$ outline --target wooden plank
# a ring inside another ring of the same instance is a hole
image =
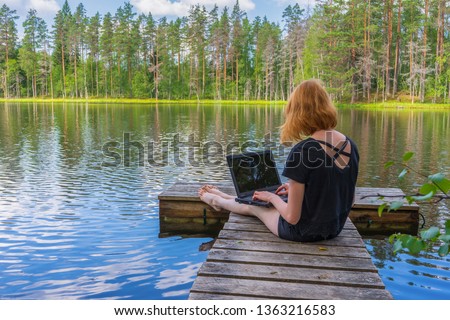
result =
[[[199,271],[198,276],[221,277],[226,277],[240,279],[248,279],[300,283],[321,284],[330,285],[360,287],[385,289],[385,287],[378,274],[371,272],[361,272],[333,270],[314,269],[301,267],[291,267],[264,265],[256,265],[233,263],[221,263],[208,261],[203,264]]]
[[[162,220],[160,220],[160,230],[159,237],[161,238],[176,235],[207,235],[210,237],[215,237],[220,231],[223,227],[223,223],[219,222],[213,224],[209,224],[203,225],[202,223],[188,222],[175,223],[169,222],[165,222]]]
[[[159,211],[161,216],[171,217],[188,218],[203,218],[204,210],[205,209],[208,217],[213,218],[228,218],[230,212],[224,211],[218,212],[206,204],[201,202],[183,201],[172,201],[160,200],[159,205]]]
[[[419,211],[398,211],[389,213],[385,213],[380,217],[376,211],[365,209],[359,209],[357,210],[351,210],[349,217],[350,217],[360,233],[366,235],[388,235],[399,232],[416,235],[419,227]]]
[[[218,277],[198,277],[193,286],[190,292],[200,293],[229,294],[235,294],[258,298],[279,299],[306,299],[313,300],[324,299],[328,300],[337,299],[393,299],[387,291],[382,289],[339,286],[331,286],[302,283],[303,284],[284,282],[281,286],[279,282],[259,280],[237,279]]]
[[[304,255],[283,253],[261,252],[230,250],[217,249],[213,247],[208,256],[207,261],[224,262],[230,262],[256,264],[266,264],[276,266],[288,266],[305,267],[325,269],[335,270],[364,271],[377,272],[377,270],[372,263],[371,259],[363,258],[335,257],[330,256]]]
[[[249,216],[245,216],[233,213],[229,216],[228,222],[237,223],[243,223],[256,224],[261,223],[260,220],[255,217]],[[345,226],[344,224],[344,229],[356,230],[356,228],[350,220],[351,219],[347,219]]]
[[[222,230],[219,234],[219,238],[225,239],[246,240],[252,240],[274,242],[285,242],[286,240],[281,239],[271,233],[262,233],[241,231],[229,230]],[[329,246],[360,247],[365,247],[365,246],[361,238],[337,237],[329,240],[314,242],[317,244],[326,244]]]
[[[374,188],[360,187],[356,188],[355,195],[355,202],[353,206],[354,209],[372,209],[377,208],[386,201],[403,201],[403,206],[397,211],[408,210],[419,211],[419,206],[415,203],[409,204],[404,198],[405,194],[401,189],[397,188]],[[379,199],[380,195],[386,196],[384,200]]]
[[[418,222],[418,218],[419,214],[417,211],[406,211],[383,213],[381,217],[379,216],[377,211],[364,209],[362,210],[352,210],[349,216],[353,222],[363,222],[369,220],[373,222],[378,222],[383,223],[381,222],[398,223],[413,223]]]
[[[382,217],[378,217],[377,207],[384,202],[378,199],[378,194],[387,195],[389,200],[400,200],[404,194],[402,190],[397,188],[374,188],[360,187],[356,188],[355,203],[349,217],[356,225],[344,226],[345,229],[358,227],[358,232],[366,234],[391,234],[397,232],[416,234],[418,230],[418,222],[419,218],[418,214],[419,206],[416,204],[406,204],[394,213],[389,213],[385,212]],[[200,201],[198,194],[198,189],[205,183],[194,182],[190,183],[182,182],[177,182],[159,195],[160,205],[160,217],[183,218],[203,218],[203,211],[206,209],[208,215],[218,215],[222,219],[226,218],[229,214],[226,210],[217,213],[209,206]],[[213,182],[213,184],[223,191],[234,195],[235,191],[231,181]],[[369,195],[373,196],[368,198],[363,198]],[[398,196],[397,198],[391,196]]]
[[[265,233],[270,232],[264,224],[256,223],[252,224],[246,223],[239,223],[229,222],[224,225],[223,229],[226,230],[236,230],[252,232],[261,232]],[[340,234],[340,236],[345,237],[355,237],[359,238],[361,236],[360,235],[356,229],[352,230],[344,229]]]
[[[379,188],[357,187],[355,193],[355,201],[354,208],[364,208],[375,209],[384,202],[378,199],[378,194],[388,196],[390,200],[402,200],[403,192],[400,188]],[[198,189],[204,185],[210,183],[188,182],[179,182],[174,184],[161,193],[158,198],[161,200],[170,200],[199,201],[198,194]],[[231,180],[225,181],[218,182],[211,182],[210,184],[218,187],[222,191],[230,194],[235,195],[235,190]],[[404,206],[398,210],[413,210],[417,211],[419,207],[417,204],[409,204],[405,202]],[[371,195],[372,197],[362,199],[363,197]],[[397,195],[399,198],[390,198]]]
[[[301,254],[346,257],[371,258],[366,249],[362,247],[351,247],[329,246],[325,244],[320,245],[315,243],[301,244],[289,241],[281,242],[272,242],[249,240],[239,240],[217,239],[213,248],[233,250],[256,251],[278,253],[284,253]]]
[[[198,194],[198,189],[205,184],[200,183],[196,183],[180,182],[174,184],[162,192],[158,197],[159,200],[171,200],[178,201],[176,200],[191,201],[200,201]],[[230,180],[230,183],[215,183],[214,185],[218,187],[222,191],[232,195],[236,195],[235,190]]]
[[[269,300],[268,298],[260,297],[254,297],[241,295],[231,294],[206,293],[198,292],[191,292],[189,295],[188,299],[191,300]]]

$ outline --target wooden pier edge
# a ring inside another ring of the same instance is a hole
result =
[[[173,185],[159,195],[160,237],[169,236],[173,234],[216,234],[228,219],[229,213],[225,211],[217,213],[212,208],[200,201],[197,191],[204,183],[194,183],[180,182]],[[349,217],[362,235],[388,235],[398,232],[412,234],[417,234],[419,225],[419,205],[406,203],[395,212],[383,212],[382,216],[378,216],[378,207],[382,203],[378,198],[378,194],[389,196],[390,201],[403,200],[404,192],[399,188],[371,188],[364,187],[356,189],[355,203],[350,213]],[[222,181],[213,183],[226,193],[236,194],[231,181]]]
[[[306,299],[310,300],[327,299],[392,299],[391,295],[386,289],[359,234],[349,219],[341,235],[331,240],[312,243],[299,243],[283,240],[271,234],[258,219],[241,216],[231,213],[228,221],[224,226],[210,252],[205,263],[201,267],[190,291],[189,300],[238,299]]]

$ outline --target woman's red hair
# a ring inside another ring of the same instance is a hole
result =
[[[281,128],[280,138],[282,143],[288,143],[301,140],[319,130],[330,130],[336,127],[337,123],[337,111],[328,94],[320,82],[317,80],[312,79],[303,82],[293,90],[289,98],[285,111],[285,121]]]

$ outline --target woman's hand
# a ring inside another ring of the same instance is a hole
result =
[[[280,187],[279,186],[275,192],[275,194],[280,195],[288,195],[289,191],[289,184],[287,183],[282,184]]]
[[[271,202],[271,201],[275,195],[275,194],[270,192],[264,191],[255,191],[253,196],[253,200],[258,200],[266,202]]]

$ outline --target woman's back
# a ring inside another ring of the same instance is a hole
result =
[[[300,241],[311,241],[332,238],[339,234],[344,225],[352,206],[358,172],[359,155],[356,145],[352,140],[337,132],[334,139],[329,139],[334,136],[329,131],[324,140],[319,139],[320,134],[302,141],[293,147],[287,161],[283,175],[297,182],[305,184],[305,192],[302,204],[302,213],[299,222],[291,228],[293,240]],[[333,145],[331,141],[338,141]]]

